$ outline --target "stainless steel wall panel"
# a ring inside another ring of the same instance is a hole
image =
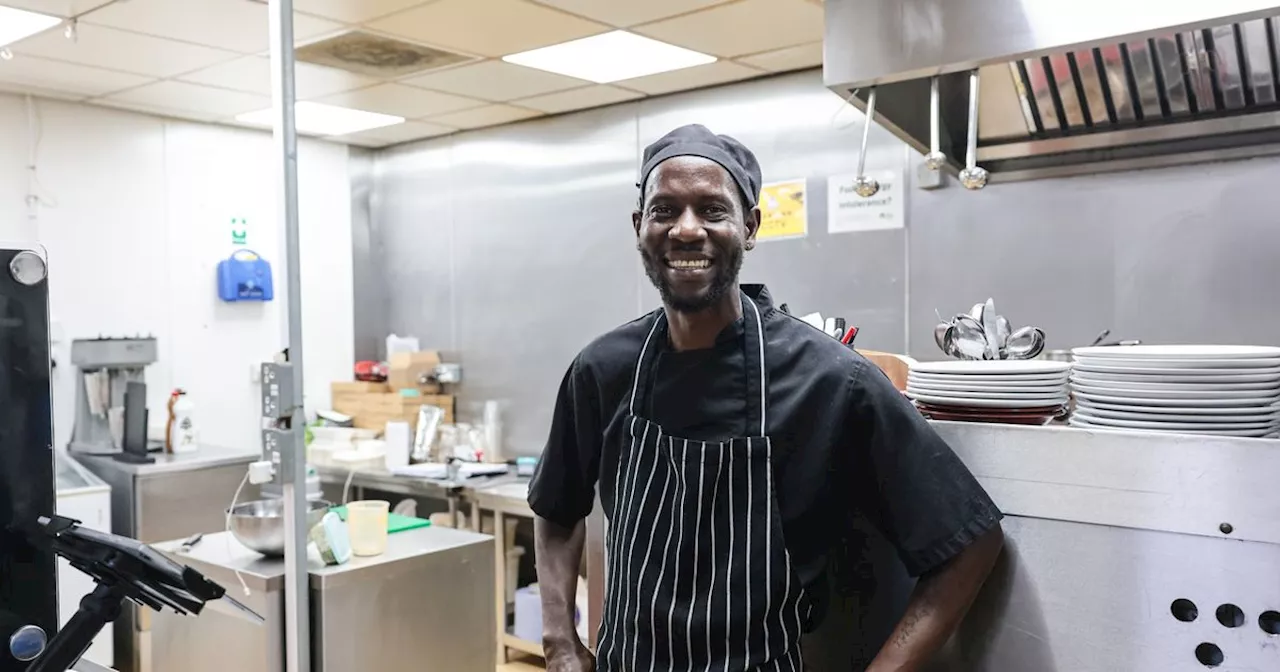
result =
[[[634,106],[622,106],[458,136],[452,148],[454,346],[465,357],[460,414],[476,418],[478,405],[489,398],[503,401],[506,445],[512,454],[538,454],[544,444],[558,386],[574,355],[593,338],[638,316],[637,293],[641,278],[630,217],[636,194],[636,112]]]
[[[1201,342],[1280,344],[1280,313],[1269,288],[1280,286],[1280,265],[1274,261],[1280,238],[1271,213],[1280,207],[1280,193],[1269,186],[1280,169],[1280,158],[1268,158],[1009,184],[975,193],[956,188],[913,192],[909,201],[910,241],[910,353],[919,358],[941,359],[931,335],[937,309],[945,315],[963,310],[977,300],[995,296],[999,311],[1018,325],[1032,324],[1046,329],[1050,349],[1086,345],[1103,329],[1111,328],[1113,337],[1142,339],[1150,343]]]

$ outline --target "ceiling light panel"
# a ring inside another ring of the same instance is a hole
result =
[[[4,47],[58,25],[63,21],[58,17],[22,10],[0,5],[0,47]]]
[[[405,119],[397,116],[382,114],[306,101],[302,101],[295,104],[296,127],[299,133],[324,136],[343,135],[404,123]],[[269,127],[273,126],[274,108],[237,115],[235,120],[248,124]]]
[[[506,62],[600,83],[606,83],[677,70],[716,62],[715,57],[624,31],[615,31],[502,57]]]

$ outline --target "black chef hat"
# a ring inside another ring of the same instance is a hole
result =
[[[754,154],[739,141],[727,135],[716,135],[701,124],[691,124],[673,130],[646,148],[643,155],[643,164],[638,185],[642,193],[649,174],[662,162],[675,156],[698,156],[714,161],[726,169],[735,181],[747,204],[752,208],[757,205],[762,182],[760,166]]]

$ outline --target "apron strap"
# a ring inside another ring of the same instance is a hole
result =
[[[764,364],[764,342],[762,320],[760,312],[754,301],[744,293],[740,293],[743,306],[745,334],[744,353],[745,368],[747,373],[746,380],[748,419],[747,430],[749,434],[758,428],[758,436],[767,436],[766,427],[766,370]]]
[[[757,436],[765,436],[767,427],[766,406],[766,370],[764,364],[764,345],[762,316],[754,301],[744,293],[740,292],[744,316],[744,352],[747,411],[747,434],[758,432]],[[642,405],[638,403],[643,395],[649,392],[648,381],[656,358],[667,332],[667,322],[665,310],[655,310],[653,321],[637,359],[633,385],[628,405],[630,415],[635,416]]]

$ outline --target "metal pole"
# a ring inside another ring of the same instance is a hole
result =
[[[287,286],[288,357],[296,398],[301,399],[303,387],[303,354],[297,172],[297,139],[295,117],[294,49],[292,0],[269,0],[274,119],[273,137],[281,158],[282,188],[280,208],[285,222]],[[309,586],[307,565],[306,492],[306,461],[304,455],[295,455],[284,462],[289,473],[282,474],[282,495],[285,512],[286,547],[285,623],[286,669],[290,672],[310,672],[311,643],[310,638]],[[292,409],[290,431],[297,437],[304,431],[305,417],[302,403]],[[286,450],[303,450],[303,440],[286,442]]]

